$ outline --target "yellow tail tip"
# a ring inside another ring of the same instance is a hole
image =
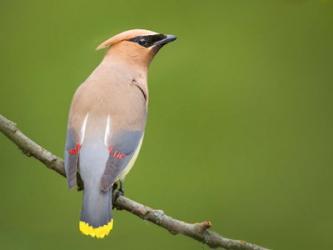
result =
[[[80,221],[79,224],[79,228],[82,234],[87,235],[92,237],[96,237],[97,239],[101,239],[108,235],[112,229],[113,227],[113,219],[111,219],[110,222],[102,226],[95,228],[83,221]]]

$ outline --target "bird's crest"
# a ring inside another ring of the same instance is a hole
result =
[[[157,34],[156,32],[148,30],[142,29],[133,29],[131,30],[125,31],[118,34],[108,39],[100,44],[96,49],[97,50],[98,50],[110,47],[111,46],[122,41],[131,39],[132,38],[139,36],[152,35]]]

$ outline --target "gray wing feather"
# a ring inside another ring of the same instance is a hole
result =
[[[69,188],[71,188],[75,186],[77,182],[77,175],[79,160],[79,153],[75,154],[70,154],[69,151],[75,148],[77,144],[78,140],[76,133],[73,128],[69,128],[67,132],[66,144],[65,149],[65,156],[64,165],[68,184]]]
[[[108,192],[117,178],[127,166],[139,144],[140,140],[143,135],[143,131],[124,131],[112,136],[111,141],[111,146],[112,150],[107,161],[106,166],[101,182],[101,190],[104,192]],[[118,154],[119,157],[117,157],[117,152]]]

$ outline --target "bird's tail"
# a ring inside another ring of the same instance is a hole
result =
[[[112,208],[112,192],[101,192],[98,187],[94,188],[85,188],[83,192],[83,203],[80,220],[79,227],[80,231],[85,235],[98,238],[99,239],[103,238],[109,234],[113,227],[113,221],[111,212]]]

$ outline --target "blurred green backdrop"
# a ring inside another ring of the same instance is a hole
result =
[[[151,100],[149,118],[144,144],[139,158],[126,183],[128,196],[153,207],[160,208],[175,217],[194,222],[206,219],[212,220],[215,230],[228,237],[247,240],[275,249],[333,249],[332,237],[333,227],[332,175],[333,145],[332,92],[333,66],[333,1],[281,1],[133,1],[83,1],[1,0],[0,5],[0,70],[1,76],[0,113],[17,122],[22,131],[61,157],[63,153],[68,108],[74,91],[101,60],[104,52],[96,52],[95,47],[103,40],[119,32],[132,28],[145,28],[178,35],[178,41],[163,48],[151,66],[149,77]],[[1,180],[0,185],[0,249],[155,249],[209,249],[204,245],[181,236],[174,236],[125,212],[115,211],[115,227],[111,236],[101,242],[82,236],[77,230],[82,193],[69,191],[63,178],[48,170],[35,160],[27,158],[1,134],[0,139]]]

